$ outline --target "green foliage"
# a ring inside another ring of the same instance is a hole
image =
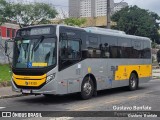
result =
[[[158,44],[154,41],[153,43],[152,41],[152,48],[156,48]]]
[[[0,63],[0,82],[5,81],[9,81],[11,78],[11,73],[9,72],[10,70],[9,65],[1,65]]]
[[[0,18],[0,22],[3,23],[8,21],[9,20],[13,20],[18,22],[16,23],[19,23],[21,27],[30,25],[41,24],[47,24],[49,23],[49,19],[55,18],[56,14],[57,16],[57,11],[51,6],[47,4],[43,3],[38,3],[22,4],[18,3],[14,4],[11,4],[4,1],[6,0],[0,0],[0,6],[4,6],[2,7],[0,7],[0,14],[1,12]]]
[[[64,20],[64,23],[71,26],[79,26],[79,27],[86,23],[86,19],[82,18],[68,18]]]
[[[8,22],[9,21],[9,17],[10,18],[14,15],[14,11],[12,9],[11,4],[8,3],[4,0],[0,0],[0,25],[4,23],[4,22]]]
[[[113,19],[111,20],[117,23],[117,25],[112,27],[114,28],[112,29],[116,29],[124,31],[128,34],[142,36],[151,38],[154,41],[159,42],[159,32],[158,34],[159,26],[157,22],[156,24],[156,20],[160,20],[160,17],[155,13],[147,11],[149,10],[142,9],[136,6],[131,6],[133,7],[128,7],[124,8],[113,15],[111,19]]]

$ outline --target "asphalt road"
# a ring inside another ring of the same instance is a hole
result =
[[[0,99],[0,111],[113,111],[115,106],[116,107],[122,107],[120,106],[127,107],[131,107],[135,106],[139,107],[143,106],[147,107],[147,106],[151,108],[151,111],[160,111],[160,80],[151,80],[151,81],[140,86],[138,90],[134,91],[129,91],[125,88],[120,88],[102,91],[98,92],[98,96],[93,98],[89,100],[80,100],[78,96],[74,94],[65,96],[54,96],[50,98],[47,98],[41,95],[39,96],[28,96],[18,97],[12,98]],[[71,117],[67,118],[61,118],[60,120],[66,119],[76,119],[74,118]],[[40,118],[33,118],[33,120],[37,120]],[[48,118],[49,119],[51,120],[55,118]],[[78,119],[78,120],[83,118],[75,118]],[[113,117],[109,119],[113,120]],[[124,120],[128,118],[126,118],[121,119]],[[46,119],[47,118],[42,118],[42,119]],[[99,118],[95,118],[93,119],[97,119]],[[154,118],[156,119],[158,120],[158,118]],[[60,119],[58,118],[56,120]],[[24,118],[27,119],[29,118]],[[92,119],[94,118],[89,118]]]

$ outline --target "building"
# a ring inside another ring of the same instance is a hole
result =
[[[16,32],[19,28],[19,25],[10,23],[5,23],[1,25],[0,28],[0,64],[8,64],[8,59],[5,54],[4,52],[4,48],[3,48],[5,44],[5,40],[10,39],[15,37],[16,33]],[[9,55],[11,59],[13,56],[13,43],[9,42],[8,45],[8,50],[10,54]],[[9,60],[12,61],[12,59]]]
[[[107,12],[107,0],[69,0],[69,17],[77,17],[75,18],[84,17],[93,17],[102,16],[106,16]],[[111,13],[113,13],[114,7],[114,0],[111,0]]]
[[[3,40],[10,39],[10,38],[14,38],[17,30],[19,29],[19,25],[16,24],[6,23],[0,26],[0,35]]]
[[[69,17],[73,17],[78,18],[80,17],[80,0],[69,0]]]
[[[124,8],[128,6],[128,3],[124,2],[121,2],[119,3],[114,3],[114,13],[117,13],[115,12],[122,10],[120,9]]]
[[[81,0],[80,3],[80,17],[89,17],[90,16],[91,17],[94,13],[93,12],[95,11],[92,11],[92,7],[94,7],[92,5],[93,1],[96,1],[94,0]]]
[[[96,17],[101,16],[106,16],[107,14],[107,0],[95,0],[96,4],[95,2],[95,9]],[[114,1],[112,0],[110,0],[110,2],[111,14],[113,14],[114,8]]]

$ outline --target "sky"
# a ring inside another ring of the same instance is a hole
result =
[[[146,9],[150,11],[158,13],[160,17],[160,0],[123,0],[124,2],[127,2],[128,4],[134,6],[132,5],[136,5],[141,8]],[[53,3],[51,4],[55,5],[56,8],[60,14],[68,14],[68,0],[7,0],[10,1],[18,1],[16,2],[23,1],[28,1],[32,2],[34,1],[38,2],[42,2],[42,1],[46,3]],[[115,0],[113,1],[117,3],[122,1],[122,0],[121,0]]]
[[[130,5],[136,5],[141,8],[149,10],[153,12],[155,12],[159,14],[160,16],[160,0],[123,0],[126,2]],[[115,0],[115,2],[119,2],[122,0]]]
[[[160,0],[124,0],[124,2],[126,2],[130,5],[136,5],[141,8],[146,9],[150,11],[158,13],[160,16]],[[60,6],[56,6],[57,9],[61,11],[60,9],[63,9],[67,14],[68,8],[67,9],[68,4],[68,0],[52,0],[54,5],[62,5]],[[113,0],[116,2],[120,2],[123,0]]]

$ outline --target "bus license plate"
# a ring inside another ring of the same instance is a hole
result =
[[[31,93],[31,90],[28,90],[22,89],[22,93]]]

